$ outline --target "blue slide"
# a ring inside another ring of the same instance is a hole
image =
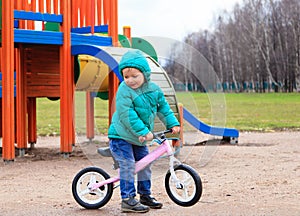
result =
[[[187,110],[188,109],[183,108],[183,118],[188,122],[194,127],[200,131],[207,134],[220,136],[224,137],[228,137],[235,140],[239,137],[239,131],[235,129],[231,128],[227,128],[217,127],[211,126],[204,123],[198,119],[191,113]]]

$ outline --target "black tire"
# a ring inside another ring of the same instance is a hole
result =
[[[87,167],[82,170],[78,173],[76,175],[73,180],[72,185],[72,193],[74,198],[78,204],[87,209],[97,209],[105,205],[110,199],[113,193],[113,183],[108,184],[101,187],[93,191],[88,189],[88,185],[92,183],[91,181],[96,182],[96,183],[110,178],[110,176],[103,170],[97,167]]]
[[[170,171],[169,170],[165,177],[165,185],[166,191],[171,200],[177,204],[184,207],[188,207],[193,205],[197,203],[201,197],[202,193],[202,184],[201,179],[197,172],[191,167],[182,163],[174,168],[175,173],[177,178],[179,179],[181,188],[177,188],[175,183],[171,176],[171,175]]]

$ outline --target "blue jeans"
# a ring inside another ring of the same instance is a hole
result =
[[[135,169],[135,162],[141,159],[149,153],[148,146],[139,146],[131,144],[121,139],[110,139],[110,149],[112,154],[114,158],[118,161],[120,169],[120,185],[121,195],[122,199],[136,196],[136,191],[134,183],[135,181],[135,177],[134,173]],[[138,194],[149,195],[151,194],[151,173],[150,164],[146,167],[137,174],[137,178],[138,182],[137,189]]]

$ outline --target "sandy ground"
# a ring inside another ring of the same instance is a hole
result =
[[[204,145],[199,144],[203,139],[212,138],[196,133],[185,133],[185,145],[180,151],[179,159],[185,163],[195,168],[201,177],[203,185],[203,193],[199,202],[191,207],[181,207],[172,202],[165,191],[164,184],[164,177],[167,170],[167,159],[161,159],[155,162],[152,168],[153,172],[153,195],[164,204],[163,209],[153,210],[143,215],[248,215],[300,215],[300,132],[247,133],[241,133],[238,145],[225,144],[217,144],[211,141]],[[14,163],[8,164],[0,162],[0,215],[28,216],[35,215],[113,215],[128,215],[121,212],[120,205],[119,188],[115,189],[112,198],[106,206],[96,210],[87,210],[79,206],[72,197],[71,184],[74,176],[82,168],[93,165],[102,167],[112,175],[116,173],[111,167],[111,159],[96,155],[96,148],[105,145],[106,137],[96,137],[96,143],[88,144],[82,137],[77,139],[78,143],[69,158],[64,158],[59,152],[59,137],[41,137],[33,150],[28,150],[23,158],[17,157]]]

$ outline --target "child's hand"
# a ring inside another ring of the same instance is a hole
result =
[[[140,142],[142,143],[147,140],[147,141],[151,141],[153,139],[153,135],[150,131],[148,134],[144,136],[140,136],[139,139]]]
[[[176,134],[180,132],[180,126],[173,126],[175,127],[171,128],[172,130],[172,134]]]
[[[143,136],[139,136],[139,142],[142,143],[145,141],[145,137]]]

